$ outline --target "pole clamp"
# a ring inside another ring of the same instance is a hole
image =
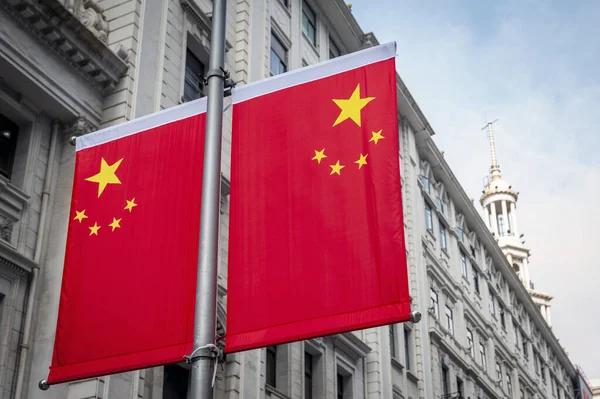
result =
[[[236,85],[234,81],[230,77],[230,73],[221,67],[218,69],[212,69],[207,72],[206,77],[203,78],[203,85],[207,87],[209,78],[214,77],[221,78],[224,82],[224,87],[225,91],[224,95],[227,96],[231,95],[231,91]]]
[[[201,358],[218,358],[219,353],[219,349],[216,345],[212,344],[207,344],[194,349],[190,355],[185,355],[184,357],[187,363],[191,363]],[[196,353],[200,351],[204,351],[199,354]]]

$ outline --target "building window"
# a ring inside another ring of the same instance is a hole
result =
[[[312,383],[313,363],[313,359],[311,354],[305,352],[304,367],[304,374],[305,378],[304,385],[304,399],[312,399]]]
[[[453,312],[451,308],[447,305],[445,307],[446,318],[447,324],[447,328],[450,333],[450,334],[454,335],[453,316]]]
[[[526,358],[528,357],[528,346],[526,341],[525,336],[526,335],[522,334],[521,339],[523,349],[523,353]]]
[[[504,226],[504,219],[502,214],[501,214],[497,216],[498,218],[498,227],[500,237],[505,235]]]
[[[461,250],[460,253],[460,262],[461,272],[463,277],[467,278],[467,262],[465,253]]]
[[[472,273],[473,279],[474,289],[477,294],[480,294],[479,278],[479,274],[477,270],[473,265],[472,267]]]
[[[187,48],[185,64],[184,95],[183,94],[184,101],[191,101],[199,98],[204,97],[203,87],[204,88],[203,82],[205,71],[205,65]]]
[[[461,398],[463,398],[464,392],[463,381],[459,378],[457,376],[457,391],[459,395],[458,397]]]
[[[434,313],[435,317],[439,319],[439,302],[438,293],[432,288],[430,288],[431,307],[433,308]]]
[[[0,175],[10,179],[15,156],[17,139],[19,130],[18,126],[4,115],[0,114]]]
[[[304,1],[302,9],[302,33],[304,34],[311,44],[316,45],[316,14]]]
[[[396,358],[397,357],[396,346],[396,340],[395,327],[392,323],[389,326],[389,330],[390,350],[390,354],[392,358]]]
[[[283,45],[279,39],[272,33],[271,36],[270,68],[271,75],[276,75],[281,74],[287,72],[287,49]]]
[[[164,365],[163,386],[163,392],[162,399],[186,399],[188,396],[188,390],[190,386],[190,371],[177,364]]]
[[[506,373],[507,385],[507,392],[510,394],[512,394],[512,383],[511,379],[510,372],[508,369]]]
[[[405,327],[404,330],[404,347],[405,357],[406,369],[409,370],[411,369],[411,358],[410,354],[411,336],[411,330]]]
[[[277,346],[272,346],[267,348],[266,355],[266,383],[272,387],[276,389],[276,370],[277,350]]]
[[[471,357],[475,358],[474,349],[474,343],[473,334],[471,330],[472,329],[467,328],[467,334],[466,332],[467,338],[468,346]]]
[[[495,297],[492,291],[490,289],[490,301],[489,306],[490,312],[492,316],[495,316]]]
[[[425,216],[426,226],[429,231],[433,232],[433,225],[432,214],[432,210],[429,204],[426,201],[425,206]]]
[[[447,241],[446,228],[440,221],[440,237],[441,249],[445,251],[447,250]]]
[[[514,321],[513,324],[513,328],[515,332],[515,340],[516,348],[519,349],[519,330],[517,325]]]
[[[487,362],[485,346],[480,342],[479,346],[480,356],[480,360],[482,367],[483,365],[484,370],[487,370]]]
[[[538,354],[534,352],[534,356],[533,354],[534,360],[534,368],[537,375],[541,374],[540,373],[540,365],[539,356]]]
[[[443,213],[444,211],[444,207],[442,199],[438,196],[437,198],[436,196],[436,204],[440,212]]]
[[[423,185],[425,190],[427,193],[431,193],[431,186],[430,181],[426,176],[422,175],[421,176],[421,181]]]
[[[337,398],[340,399],[344,399],[344,376],[338,373],[337,376]]]
[[[499,302],[498,304],[500,320],[501,325],[504,330],[506,330],[505,317],[505,313],[503,305]]]
[[[442,367],[442,376],[443,394],[445,395],[449,395],[450,393],[449,380],[449,371],[447,366],[443,364]]]
[[[285,6],[285,7],[289,7],[289,0],[279,0],[279,2]]]
[[[459,227],[456,229],[459,241],[464,242],[464,232],[462,228]]]
[[[329,59],[332,59],[340,56],[341,53],[340,50],[335,43],[330,37],[329,39]]]
[[[502,381],[502,373],[501,366],[499,362],[496,362],[496,366],[497,380],[500,384]]]

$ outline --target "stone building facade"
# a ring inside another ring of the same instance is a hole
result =
[[[70,138],[180,104],[203,95],[201,77],[206,71],[210,49],[211,0],[0,0],[0,398],[155,398],[176,399],[188,397],[189,368],[183,363],[58,385],[43,393],[36,384],[48,374],[56,323],[75,154]],[[401,172],[410,286],[414,309],[424,314],[420,323],[404,323],[229,355],[217,372],[216,398],[447,398],[460,396],[474,398],[573,398],[574,368],[481,216],[477,212],[432,140],[434,132],[401,79],[397,81]],[[364,33],[342,0],[228,0],[226,67],[238,86],[378,44],[374,34]],[[219,297],[218,322],[221,333],[226,328],[228,197],[230,162],[231,108],[224,113],[219,264]]]

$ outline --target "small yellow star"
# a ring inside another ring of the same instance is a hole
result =
[[[368,154],[362,155],[361,153],[359,160],[355,161],[359,166],[358,168],[360,169],[362,166],[367,164],[366,157],[367,159]]]
[[[360,128],[361,124],[361,110],[371,101],[376,97],[370,97],[360,98],[360,84],[357,84],[356,88],[349,99],[332,99],[341,110],[340,114],[332,126],[335,126],[349,118],[353,120]]]
[[[332,170],[330,174],[331,175],[335,173],[339,175],[340,175],[340,173],[341,169],[345,167],[344,165],[340,165],[339,160],[338,160],[335,165],[331,165],[329,166],[333,169]]]
[[[98,226],[96,222],[95,222],[94,226],[88,228],[91,230],[90,235],[98,235],[98,230],[99,230],[101,226]]]
[[[85,215],[85,208],[84,210],[80,212],[81,211],[76,211],[76,215],[73,220],[77,220],[81,223],[84,218],[88,218],[89,217]]]
[[[325,151],[324,147],[321,151],[314,150],[315,152],[315,156],[311,159],[313,160],[317,160],[320,165],[320,163],[321,159],[326,158],[328,157],[324,154],[324,149]]]
[[[115,173],[122,161],[123,157],[112,165],[108,165],[104,158],[101,158],[100,172],[95,175],[85,179],[87,181],[98,183],[98,199],[108,184],[121,184],[121,182]]]
[[[117,228],[119,228],[121,227],[120,224],[119,224],[122,219],[117,219],[113,217],[113,222],[108,226],[112,227],[112,231],[113,231]]]
[[[374,141],[376,145],[378,142],[378,140],[385,138],[385,137],[381,135],[382,130],[377,131],[379,132],[372,132],[372,137],[369,141],[369,142]]]
[[[135,202],[135,197],[131,200],[126,200],[127,204],[125,208],[123,209],[128,210],[131,212],[133,207],[137,206],[137,204]]]

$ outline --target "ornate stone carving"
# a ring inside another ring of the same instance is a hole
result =
[[[12,220],[6,218],[0,217],[0,239],[10,243],[12,239],[13,224]]]
[[[93,125],[85,118],[79,115],[72,123],[68,124],[63,127],[63,131],[66,135],[70,136],[70,142],[73,146],[75,143],[75,139],[78,137],[97,130],[97,128]]]
[[[61,0],[65,8],[71,13],[102,42],[106,43],[109,30],[106,18],[103,14],[103,8],[99,5],[97,0]]]

